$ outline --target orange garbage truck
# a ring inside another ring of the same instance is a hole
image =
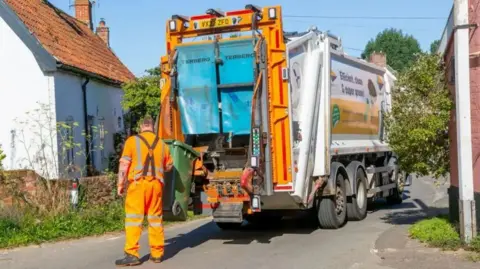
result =
[[[157,129],[158,135],[164,139],[172,139],[189,145],[199,154],[192,173],[195,186],[205,193],[215,223],[222,229],[237,228],[246,220],[277,218],[295,211],[312,211],[320,228],[337,229],[350,220],[363,220],[367,214],[367,202],[384,197],[389,203],[401,203],[403,190],[408,177],[399,167],[398,158],[386,142],[383,119],[391,104],[390,92],[396,79],[391,70],[348,55],[344,52],[340,38],[314,28],[302,33],[285,33],[282,24],[282,10],[280,6],[261,7],[248,4],[244,9],[232,11],[210,9],[203,14],[193,16],[173,15],[166,25],[166,55],[161,60],[161,108]]]

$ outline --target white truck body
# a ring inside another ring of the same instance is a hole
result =
[[[396,79],[387,69],[347,55],[343,51],[339,40],[326,34],[313,30],[301,36],[293,38],[287,45],[287,53],[289,76],[289,112],[291,116],[291,125],[292,163],[296,164],[293,183],[294,190],[291,194],[295,201],[306,205],[308,196],[313,186],[312,182],[314,178],[330,176],[331,159],[335,156],[391,152],[390,147],[385,141],[382,119],[384,111],[389,110],[391,103],[391,90]]]

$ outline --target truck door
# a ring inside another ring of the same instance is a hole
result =
[[[291,123],[291,133],[292,155],[292,162],[295,168],[298,163],[299,153],[300,149],[299,146],[302,139],[300,126],[301,114],[301,107],[302,109],[301,100],[302,90],[305,84],[304,75],[304,69],[306,62],[306,55],[308,51],[308,43],[304,42],[294,47],[289,47],[287,53],[289,69],[289,109]],[[295,181],[296,172],[292,173],[293,181]]]

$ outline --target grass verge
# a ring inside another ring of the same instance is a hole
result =
[[[122,201],[116,201],[106,206],[83,209],[78,212],[70,212],[58,215],[38,218],[35,214],[17,211],[14,215],[4,216],[0,216],[0,249],[5,248],[12,248],[16,247],[55,241],[80,238],[84,237],[100,235],[111,232],[123,231],[124,227],[124,209]],[[188,220],[201,218],[201,216],[194,216],[192,212],[188,212]],[[176,222],[164,222],[164,225],[170,225]]]
[[[469,245],[464,245],[460,239],[460,235],[454,225],[449,221],[448,216],[440,216],[423,220],[416,223],[410,227],[409,232],[410,236],[431,247],[440,248],[443,250],[457,250],[461,248],[478,253],[480,253],[480,236],[473,239]]]

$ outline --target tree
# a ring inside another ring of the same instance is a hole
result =
[[[430,46],[430,53],[432,54],[436,54],[438,49],[440,45],[440,40],[436,40],[432,42]]]
[[[364,51],[361,55],[363,59],[368,59],[373,52],[382,52],[386,54],[387,58],[387,64],[397,71],[402,72],[411,65],[415,58],[415,54],[422,52],[418,41],[413,36],[405,34],[400,30],[392,28],[390,29],[386,29],[377,35],[375,39],[371,39],[367,44]]]
[[[126,84],[123,86],[124,96],[122,103],[123,108],[129,111],[129,116],[133,118],[135,121],[143,117],[148,114],[155,118],[158,114],[160,109],[160,84],[161,72],[159,67],[146,70],[147,74],[146,75]],[[135,122],[130,123],[134,126]]]
[[[386,116],[386,124],[389,142],[394,152],[398,154],[400,165],[406,172],[421,175],[432,175],[438,178],[449,172],[449,146],[448,125],[450,117],[450,112],[453,107],[453,103],[445,81],[445,69],[440,55],[421,53],[411,67],[401,74],[392,94],[392,109]]]
[[[3,161],[6,157],[6,156],[3,151],[0,143],[0,170],[4,169],[3,168]]]

